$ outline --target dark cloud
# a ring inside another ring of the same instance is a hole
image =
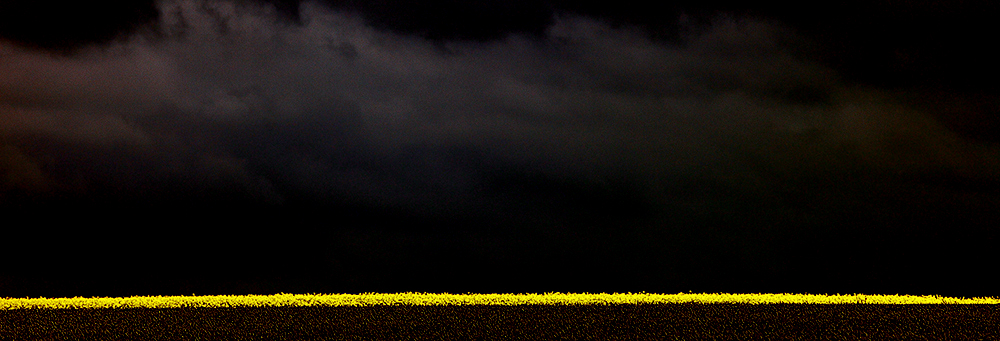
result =
[[[822,262],[850,291],[876,287],[850,280],[848,266],[874,256],[911,265],[904,257],[857,249],[850,259],[835,261],[838,241],[854,247],[871,247],[877,237],[900,237],[882,249],[904,250],[907,241],[925,242],[929,231],[944,239],[960,237],[941,228],[956,221],[974,231],[988,225],[999,196],[996,184],[1000,162],[996,145],[968,139],[942,124],[932,106],[915,100],[911,90],[887,89],[847,80],[837,70],[809,58],[810,38],[778,21],[722,14],[670,42],[652,37],[644,30],[571,14],[558,15],[539,33],[516,33],[484,40],[433,38],[372,27],[365,17],[312,3],[275,7],[249,2],[161,1],[153,33],[130,35],[116,43],[82,47],[71,54],[53,55],[14,44],[0,43],[0,200],[9,207],[29,207],[40,212],[76,212],[62,221],[103,221],[105,226],[91,237],[69,225],[24,234],[61,240],[69,250],[80,237],[103,246],[133,244],[137,239],[111,231],[140,224],[159,237],[150,244],[187,253],[173,257],[125,246],[139,260],[180,264],[220,262],[230,269],[296,261],[344,275],[344,279],[313,277],[341,290],[367,290],[417,273],[409,269],[433,262],[461,269],[476,264],[514,272],[520,265],[546,286],[585,281],[586,264],[599,264],[632,285],[667,277],[629,273],[647,266],[669,268],[677,286],[719,280],[696,269],[719,266],[734,274],[786,277],[804,261]],[[440,277],[441,284],[461,277],[467,286],[486,277],[454,274]],[[113,253],[82,258],[123,264]],[[239,246],[285,243],[277,252]],[[527,290],[529,284],[509,282],[511,290]],[[895,234],[906,225],[914,225],[912,234]],[[262,233],[249,232],[248,226],[266,226]],[[919,255],[914,257],[936,265],[941,261]],[[892,284],[911,278],[900,271]],[[300,9],[290,22],[287,8]],[[884,271],[873,264],[865,275]],[[565,268],[547,273],[554,262]],[[198,245],[216,244],[215,252]]]

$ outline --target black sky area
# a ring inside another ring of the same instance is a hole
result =
[[[0,229],[0,297],[402,292],[769,292],[1000,296],[990,271],[995,265],[1000,200],[1000,104],[994,23],[1000,7],[995,1],[854,1],[790,3],[730,1],[417,1],[176,0],[170,1],[0,1],[0,209],[7,218]]]

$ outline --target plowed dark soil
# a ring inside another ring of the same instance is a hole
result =
[[[667,305],[569,306],[418,306],[235,308],[105,309],[53,310],[32,309],[0,311],[0,340],[224,340],[499,340],[632,340],[675,339],[679,340],[734,339],[803,340],[825,339],[878,340],[897,339],[920,340],[979,340],[1000,339],[1000,308],[995,305],[817,305],[785,304],[757,305],[732,304],[675,304]]]

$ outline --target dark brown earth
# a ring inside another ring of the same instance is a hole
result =
[[[673,304],[665,305],[565,306],[384,306],[362,307],[216,308],[36,310],[18,310],[0,311],[0,340],[65,340],[69,339],[106,340],[411,340],[423,339],[446,340],[564,340],[747,339],[790,340],[832,339],[845,340],[983,340],[1000,338],[1000,309],[995,305],[812,305],[790,304],[751,305],[741,304]]]

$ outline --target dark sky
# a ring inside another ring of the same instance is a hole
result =
[[[600,4],[576,1],[221,1],[101,2],[0,1],[0,208],[3,212],[0,297],[383,292],[772,292],[1000,296],[988,273],[998,261],[1000,194],[1000,100],[994,21],[1000,7],[995,1],[841,1],[801,3],[682,1],[664,7],[628,0]]]

